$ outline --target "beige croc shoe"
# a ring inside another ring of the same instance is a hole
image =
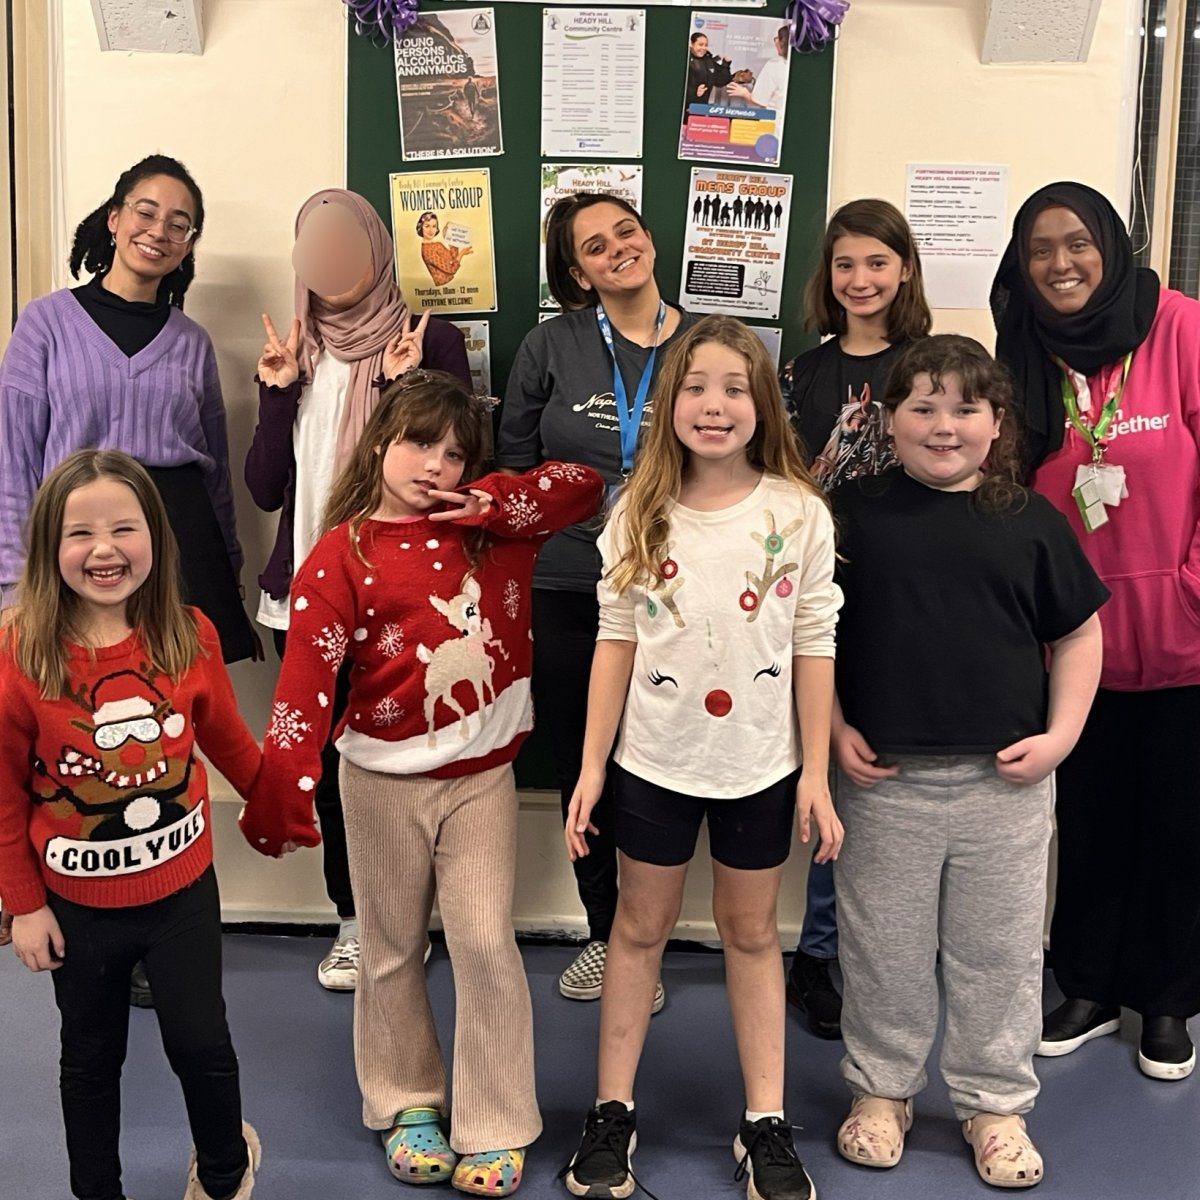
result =
[[[890,1168],[898,1163],[903,1152],[905,1135],[912,1125],[912,1099],[896,1100],[862,1093],[854,1099],[850,1112],[837,1133],[837,1147],[841,1155],[849,1161],[862,1165],[879,1168]]]
[[[242,1130],[248,1153],[248,1166],[240,1185],[232,1200],[249,1200],[253,1192],[255,1177],[261,1163],[262,1151],[259,1135],[248,1122],[243,1121]],[[190,1159],[187,1185],[183,1200],[212,1200],[198,1179],[195,1152],[193,1148]]]
[[[1014,1188],[1032,1187],[1042,1181],[1044,1174],[1043,1160],[1027,1134],[1025,1122],[1021,1116],[983,1113],[963,1122],[963,1136],[973,1149],[976,1169],[983,1181],[995,1187]]]

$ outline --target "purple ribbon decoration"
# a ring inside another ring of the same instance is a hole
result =
[[[789,0],[785,15],[792,25],[791,44],[797,52],[818,51],[836,37],[836,28],[842,21],[850,5],[849,0]]]
[[[418,11],[417,0],[343,0],[354,21],[355,33],[370,39],[372,43],[381,46],[389,46],[416,21]]]

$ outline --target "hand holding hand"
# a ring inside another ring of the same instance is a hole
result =
[[[427,310],[421,317],[415,328],[403,333],[384,347],[382,367],[385,377],[390,381],[419,366],[423,358],[423,342],[430,315]]]
[[[1014,784],[1028,785],[1040,782],[1052,772],[1066,756],[1067,752],[1053,735],[1046,733],[1022,739],[996,752],[996,773],[1003,779]]]
[[[895,766],[876,766],[877,756],[861,733],[852,726],[841,724],[833,733],[833,748],[838,765],[853,782],[862,787],[870,787],[882,780],[894,776],[899,768]]]
[[[301,327],[299,319],[293,319],[287,340],[282,343],[270,318],[265,312],[261,317],[267,336],[267,341],[257,367],[257,372],[261,381],[271,387],[286,388],[299,379],[299,368],[297,354],[300,342]]]
[[[65,942],[57,920],[49,906],[45,905],[32,913],[19,915],[13,918],[12,931],[13,945],[17,956],[28,969],[35,972],[58,969],[66,952]]]
[[[478,516],[489,511],[494,499],[488,492],[470,488],[467,492],[452,492],[437,490],[432,490],[428,493],[430,497],[454,506],[448,510],[430,513],[429,521],[458,521]]]

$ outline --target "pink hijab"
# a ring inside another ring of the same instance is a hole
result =
[[[350,210],[369,237],[374,273],[371,289],[357,304],[345,309],[331,309],[297,277],[295,287],[295,313],[301,324],[300,367],[305,377],[311,381],[316,360],[322,348],[340,361],[352,364],[349,388],[337,434],[334,464],[335,479],[350,457],[378,399],[377,379],[383,374],[383,352],[387,345],[409,329],[409,310],[393,278],[394,253],[392,237],[372,206],[360,195],[341,189],[325,189],[311,196],[300,209],[296,221],[297,236],[311,210],[324,203],[336,203]]]

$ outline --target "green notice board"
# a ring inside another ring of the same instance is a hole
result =
[[[491,177],[498,312],[453,314],[454,320],[477,316],[490,322],[492,389],[500,396],[519,343],[538,320],[539,211],[541,175],[540,133],[542,4],[494,3],[504,153],[498,156],[403,162],[393,54],[348,30],[347,143],[347,187],[367,197],[390,226],[389,174],[400,171],[487,167]],[[678,160],[679,116],[683,104],[690,9],[647,5],[646,42],[643,213],[656,245],[656,277],[664,297],[674,300],[679,288],[690,174],[693,166],[719,168],[721,164]],[[771,324],[783,327],[783,355],[790,357],[816,340],[801,331],[802,292],[820,243],[825,218],[834,54],[828,49],[818,54],[792,54],[780,172],[794,176],[781,318]],[[525,787],[557,787],[547,745],[535,732],[517,760],[518,783]],[[786,0],[770,0],[764,8],[723,10],[782,18]],[[428,11],[482,6],[422,0]],[[721,6],[696,4],[697,11]]]

